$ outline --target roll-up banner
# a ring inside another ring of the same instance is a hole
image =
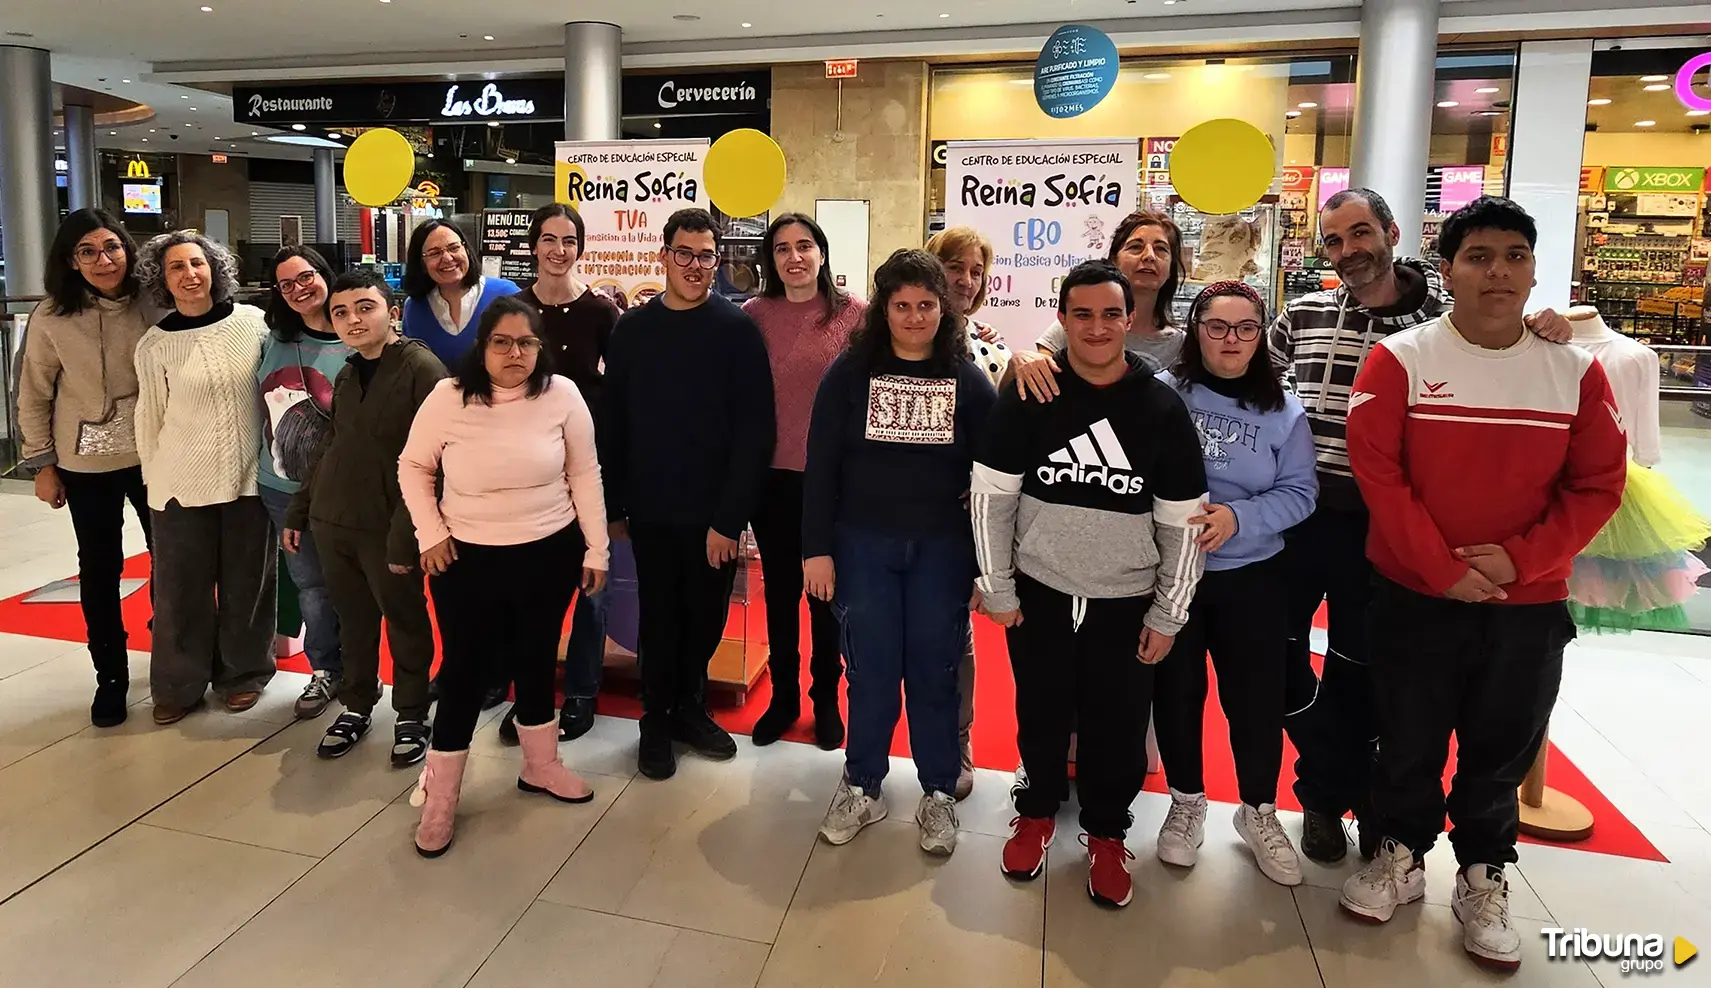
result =
[[[703,182],[703,167],[710,143],[707,139],[591,142],[560,142],[556,144],[555,199],[574,205],[585,221],[585,243],[575,273],[595,290],[610,297],[623,308],[636,308],[664,290],[665,272],[659,260],[663,229],[672,212],[686,208],[710,209]]]
[[[1055,320],[1060,280],[1077,262],[1106,257],[1113,231],[1124,216],[1134,210],[1139,162],[1138,139],[951,141],[947,147],[946,226],[971,226],[992,241],[995,253],[986,302],[975,317],[992,324],[1012,348],[1033,349],[1035,341]]]

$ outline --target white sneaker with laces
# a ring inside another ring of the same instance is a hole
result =
[[[1197,863],[1198,851],[1204,840],[1204,823],[1207,811],[1207,799],[1204,793],[1189,794],[1170,789],[1172,804],[1159,833],[1156,852],[1161,861],[1178,867],[1191,868]]]
[[[860,786],[852,786],[846,778],[840,784],[820,829],[820,834],[826,842],[835,846],[846,844],[868,825],[885,819],[889,811],[882,795],[867,795]]]
[[[1234,827],[1253,852],[1257,865],[1265,876],[1280,885],[1289,886],[1301,885],[1303,878],[1298,855],[1276,815],[1275,805],[1267,803],[1257,807],[1242,805],[1238,807],[1234,819]]]
[[[1503,969],[1515,969],[1521,962],[1521,937],[1511,924],[1508,897],[1508,888],[1502,867],[1478,864],[1458,871],[1452,906],[1454,914],[1464,927],[1464,950],[1478,962]]]
[[[958,820],[956,815],[954,797],[950,794],[936,791],[923,795],[917,809],[916,821],[920,829],[920,846],[922,850],[935,855],[949,856],[956,848]]]
[[[1398,906],[1414,902],[1424,897],[1426,881],[1424,867],[1417,867],[1414,855],[1408,848],[1387,838],[1369,864],[1361,871],[1350,877],[1343,886],[1340,902],[1341,908],[1358,918],[1381,923],[1389,921]]]

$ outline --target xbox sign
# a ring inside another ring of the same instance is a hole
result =
[[[1634,192],[1638,193],[1665,192],[1687,193],[1700,191],[1705,180],[1705,169],[1700,167],[1611,167],[1606,171],[1605,192]]]

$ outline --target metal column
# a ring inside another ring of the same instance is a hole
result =
[[[565,108],[564,123],[566,140],[618,140],[621,136],[621,30],[618,25],[601,22],[572,22],[565,25]]]
[[[330,148],[315,148],[313,152],[315,217],[316,229],[314,243],[331,244],[338,242],[336,188],[334,151]]]
[[[52,87],[49,54],[46,50],[0,45],[0,237],[3,241],[5,262],[5,296],[41,295],[45,292],[44,277],[47,249],[58,222],[52,135]]]
[[[1419,255],[1434,101],[1434,82],[1440,0],[1363,0],[1352,137],[1351,186],[1376,190],[1391,206],[1402,235],[1396,250],[1398,257]]]
[[[68,205],[71,210],[100,207],[102,203],[94,126],[93,106],[67,103],[64,107],[64,123],[67,172]]]

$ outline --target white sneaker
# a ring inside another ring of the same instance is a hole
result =
[[[1359,918],[1383,923],[1390,920],[1398,906],[1414,902],[1424,897],[1426,881],[1424,867],[1417,867],[1411,850],[1387,838],[1370,863],[1361,871],[1350,877],[1343,886],[1340,903],[1344,910]]]
[[[952,795],[936,791],[923,795],[916,811],[916,821],[920,829],[920,846],[922,850],[935,855],[949,856],[954,852],[957,842],[957,832],[958,822],[955,810],[955,802]]]
[[[1289,886],[1301,885],[1303,878],[1297,853],[1276,816],[1275,805],[1267,803],[1256,808],[1244,804],[1238,807],[1234,817],[1234,827],[1253,852],[1257,865],[1265,876],[1280,885]]]
[[[884,820],[889,811],[882,795],[867,795],[861,787],[853,786],[845,779],[840,784],[820,829],[822,838],[834,846],[846,844],[868,825]]]
[[[1475,960],[1488,965],[1508,969],[1517,968],[1521,961],[1520,935],[1511,925],[1508,898],[1508,886],[1502,868],[1497,866],[1476,865],[1458,871],[1452,906],[1454,914],[1464,927],[1464,949]]]
[[[1184,868],[1191,868],[1197,863],[1198,851],[1204,840],[1204,825],[1207,809],[1207,799],[1204,793],[1188,794],[1171,789],[1172,804],[1159,833],[1156,851],[1158,858],[1165,863]]]

